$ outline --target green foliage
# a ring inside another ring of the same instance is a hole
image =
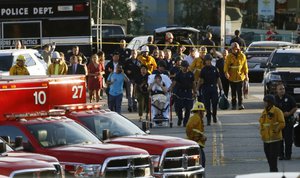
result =
[[[128,23],[127,32],[135,35],[143,33],[142,26],[143,26],[144,10],[147,8],[141,8],[141,5],[139,1],[137,3],[137,8],[133,11],[131,11],[130,2],[130,0],[102,0],[103,5],[102,3],[103,14],[102,12],[103,19],[108,20],[126,20]],[[92,0],[92,15],[95,21],[96,21],[97,17],[97,6],[98,0]]]
[[[221,3],[217,0],[200,0],[202,1],[196,0],[179,0],[180,4],[182,4],[183,11],[184,13],[175,15],[178,17],[175,21],[176,24],[186,25],[196,27],[198,28],[205,27],[208,25],[216,25],[219,19],[218,11],[217,7],[219,7],[219,3]]]

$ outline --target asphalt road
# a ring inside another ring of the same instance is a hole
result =
[[[268,172],[269,170],[268,164],[263,151],[263,144],[260,138],[259,131],[258,119],[263,109],[263,104],[262,100],[263,96],[263,88],[261,84],[250,84],[250,89],[248,99],[243,100],[246,109],[241,111],[237,110],[218,110],[218,123],[209,126],[205,126],[205,132],[207,136],[207,140],[205,149],[206,159],[206,178],[232,178],[239,174],[243,174],[259,172]],[[173,128],[167,127],[155,127],[150,130],[152,134],[165,135],[185,138],[185,127],[177,127],[177,118],[173,112],[173,120],[174,124]],[[300,171],[300,147],[293,147],[292,161],[279,161],[278,166],[280,171]],[[134,121],[137,124],[141,126],[141,122],[138,122],[138,113],[128,113],[127,108],[127,99],[124,98],[122,108],[123,113],[122,114]],[[206,119],[204,119],[205,123],[206,125]]]

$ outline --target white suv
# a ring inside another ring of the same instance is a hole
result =
[[[46,75],[47,64],[46,66],[46,64],[37,50],[31,49],[11,49],[7,50],[0,50],[0,70],[4,76],[5,76],[9,75],[9,71],[12,66],[16,63],[16,60],[19,55],[23,55],[26,59],[25,64],[31,76],[32,75]]]

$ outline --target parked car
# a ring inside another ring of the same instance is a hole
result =
[[[270,94],[275,93],[276,86],[279,82],[283,82],[285,86],[286,93],[292,95],[296,101],[299,106],[300,102],[300,48],[282,48],[274,50],[268,59],[266,63],[262,63],[261,66],[265,68],[264,79],[263,83],[264,85],[264,94],[272,93]]]
[[[96,24],[92,26],[93,48],[94,49],[93,52],[96,52],[97,50],[97,42],[101,42],[100,40],[100,36],[99,34],[102,32],[102,49],[101,50],[105,52],[107,60],[111,60],[111,56],[110,56],[115,50],[119,48],[119,44],[120,40],[124,39],[127,43],[131,41],[133,38],[132,36],[128,36],[125,31],[123,27],[121,25],[113,24],[103,24],[102,23],[101,28],[99,27],[101,26]],[[98,38],[97,37],[97,30],[99,31],[98,35],[99,35]],[[101,29],[102,27],[102,31],[99,29]]]
[[[161,27],[154,30],[154,43],[157,44],[164,44],[165,40],[165,35],[167,32],[171,32],[173,34],[174,38],[174,42],[178,42],[180,44],[184,45],[188,45],[187,50],[185,50],[185,53],[189,54],[189,48],[194,46],[195,45],[199,44],[201,40],[200,37],[199,32],[200,34],[200,30],[196,29],[192,27],[182,26],[167,26],[165,27]],[[160,50],[162,47],[163,46],[159,46]]]
[[[238,175],[234,178],[299,178],[300,176],[300,172],[275,172],[277,173],[273,172],[269,172],[267,173],[256,173],[240,175]]]
[[[248,47],[245,52],[247,59],[249,71],[249,76],[250,82],[262,82],[263,78],[264,70],[260,65],[261,63],[266,62],[268,58],[274,49],[275,49],[286,46],[292,45],[294,44],[290,42],[280,41],[259,41],[255,42],[252,42]]]
[[[9,75],[9,71],[12,66],[16,63],[16,60],[19,55],[23,55],[26,59],[25,64],[26,65],[28,70],[29,70],[30,75],[46,75],[46,72],[47,66],[43,59],[37,50],[31,49],[10,49],[6,50],[0,50],[0,71],[2,71],[2,75]]]
[[[148,43],[148,41],[147,41],[150,36],[154,37],[152,36],[154,35],[147,35],[143,36],[138,36],[133,38],[128,44],[126,48],[130,49],[130,50],[134,49],[136,50],[140,50],[142,46]]]

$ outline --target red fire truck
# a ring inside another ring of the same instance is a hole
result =
[[[67,175],[81,176],[102,177],[108,178],[113,177],[152,177],[152,169],[150,157],[147,151],[133,147],[102,143],[98,138],[83,126],[64,116],[64,111],[44,112],[48,108],[61,102],[79,102],[85,93],[85,85],[79,85],[83,81],[82,76],[68,77],[59,76],[37,79],[31,78],[30,80],[16,79],[3,79],[0,83],[0,102],[4,103],[0,114],[0,135],[4,135],[8,136],[14,141],[17,136],[22,138],[23,151],[38,153],[53,156],[57,158],[64,169]],[[82,86],[84,91],[80,92],[80,87],[77,86]],[[13,141],[10,143],[14,147],[16,143]]]
[[[96,135],[107,143],[115,143],[147,150],[151,156],[152,165],[154,166],[154,177],[203,177],[204,169],[201,165],[200,151],[197,143],[189,140],[179,138],[154,135],[149,135],[123,116],[109,110],[101,109],[99,105],[86,104],[85,98],[81,102],[74,101],[69,97],[65,97],[62,95],[71,96],[72,96],[72,85],[64,89],[54,91],[59,91],[62,96],[59,98],[46,97],[50,99],[46,108],[51,108],[62,109],[67,112],[64,115],[87,127]],[[27,102],[29,106],[35,103],[33,99],[29,104],[26,100],[24,104]],[[53,92],[50,85],[48,91],[49,95]],[[27,95],[32,97],[32,93]],[[107,134],[108,129],[111,134]],[[63,80],[69,80],[67,77]],[[49,78],[48,80],[53,80],[53,78]],[[1,133],[1,124],[0,126],[0,135]],[[22,81],[18,81],[14,80],[17,83]],[[106,134],[102,135],[104,131]],[[79,104],[73,104],[77,102]]]
[[[53,157],[38,154],[19,152],[20,151],[15,151],[11,148],[0,138],[0,176],[17,178],[18,177],[42,177],[46,176],[50,178],[64,178],[64,173],[57,159]]]

